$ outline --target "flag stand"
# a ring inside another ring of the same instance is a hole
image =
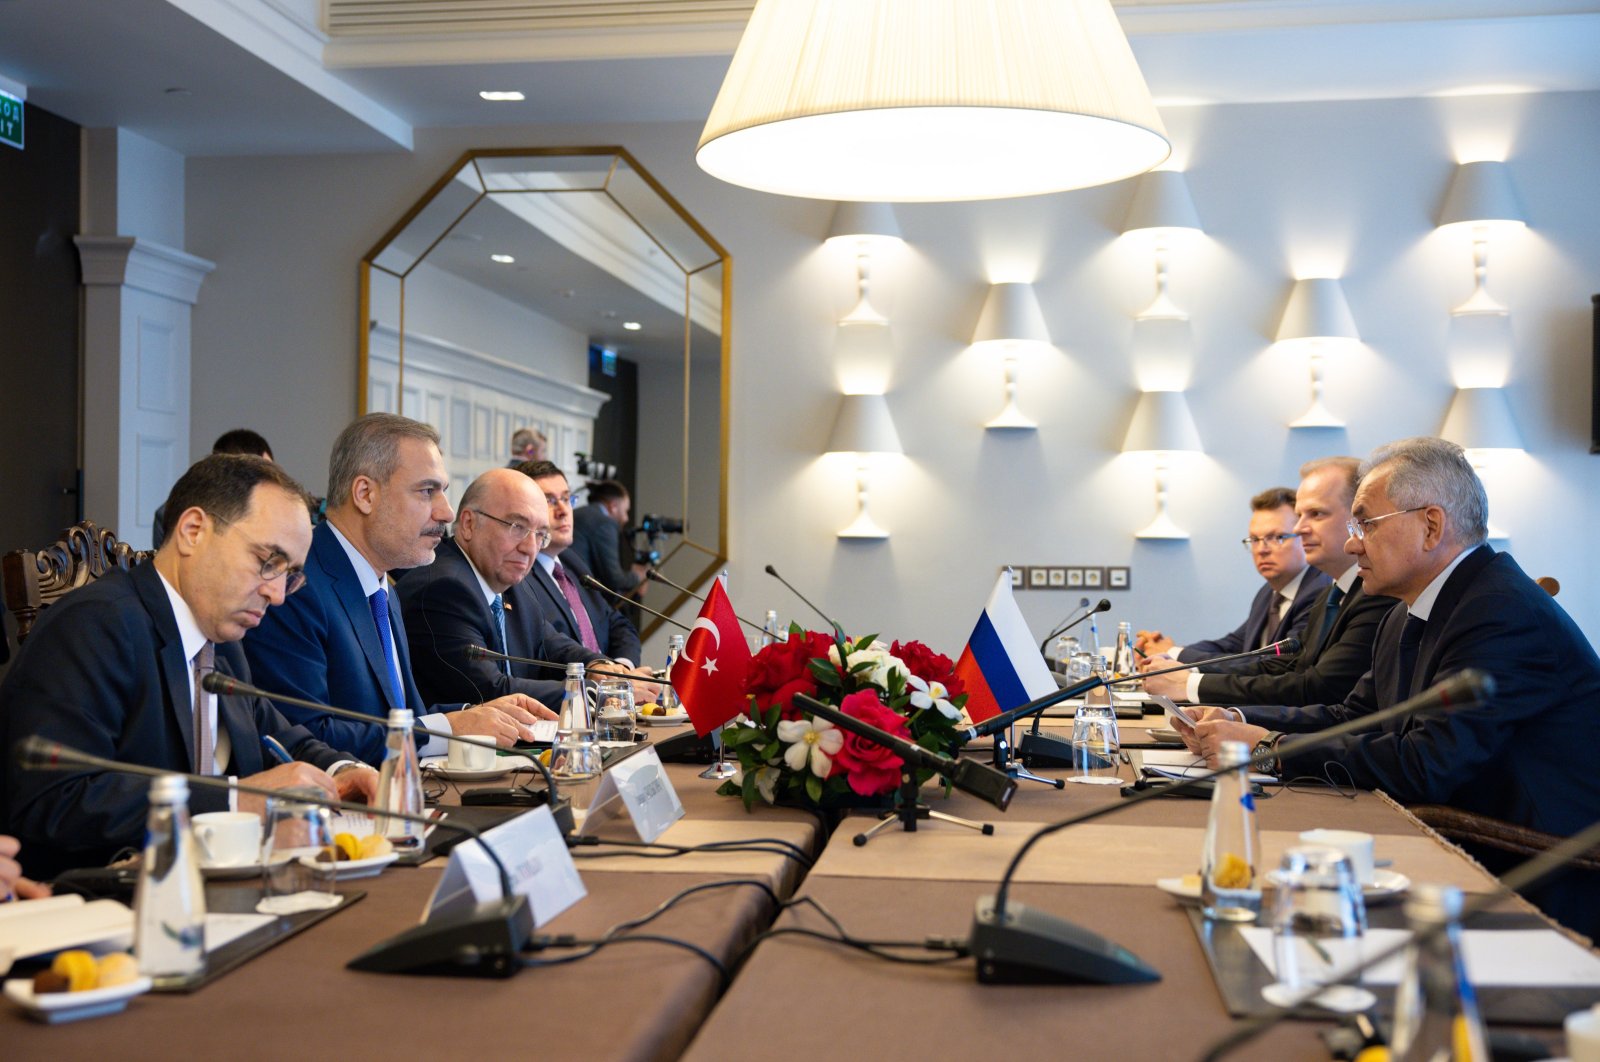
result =
[[[876,824],[853,838],[854,846],[864,846],[877,835],[897,823],[904,832],[917,832],[919,820],[937,820],[977,831],[987,836],[993,835],[996,829],[992,823],[982,823],[934,810],[920,800],[920,788],[917,782],[915,768],[906,763],[901,774],[901,783],[896,796],[894,809],[884,813]]]
[[[737,772],[737,768],[727,759],[725,746],[722,737],[722,727],[714,728],[710,735],[713,747],[716,751],[717,759],[703,771],[697,776],[704,779],[723,780],[732,778]]]

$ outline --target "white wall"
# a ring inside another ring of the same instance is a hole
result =
[[[882,544],[840,542],[833,533],[854,515],[850,473],[820,456],[843,378],[857,374],[862,352],[842,352],[835,321],[852,303],[851,261],[821,246],[833,205],[761,195],[712,181],[693,166],[697,124],[419,131],[414,155],[189,160],[188,249],[220,263],[195,313],[195,445],[236,423],[251,423],[275,442],[292,471],[319,485],[330,440],[355,409],[356,261],[465,146],[624,143],[733,254],[732,585],[740,613],[811,617],[761,570],[770,562],[852,630],[922,637],[950,654],[958,651],[1001,563],[1131,564],[1134,589],[1113,596],[1115,618],[1195,637],[1235,625],[1255,585],[1241,539],[1247,496],[1267,484],[1292,483],[1301,460],[1439,429],[1468,340],[1447,312],[1471,290],[1468,246],[1431,226],[1456,158],[1507,157],[1532,226],[1492,256],[1491,287],[1512,309],[1506,340],[1471,359],[1502,371],[1529,453],[1489,482],[1492,510],[1526,570],[1562,579],[1562,601],[1593,640],[1600,632],[1590,531],[1600,516],[1600,459],[1589,457],[1589,294],[1600,290],[1600,216],[1591,191],[1600,160],[1600,94],[1178,108],[1165,113],[1208,237],[1172,257],[1173,297],[1192,314],[1187,342],[1165,352],[1131,320],[1152,294],[1148,254],[1117,237],[1131,184],[1006,202],[899,206],[907,249],[875,266],[874,302],[892,318],[888,395],[907,454],[877,480],[872,508],[894,537]],[[1328,402],[1350,425],[1344,432],[1292,433],[1285,426],[1307,403],[1306,365],[1268,347],[1293,277],[1324,268],[1340,273],[1366,346],[1329,370]],[[1190,399],[1208,454],[1174,480],[1172,513],[1194,536],[1187,544],[1135,542],[1153,507],[1148,469],[1118,452],[1142,372],[1188,370]],[[1036,434],[1001,437],[980,430],[1000,404],[1000,369],[966,348],[989,280],[1034,280],[1059,351],[1023,366],[1023,404],[1043,425]],[[1029,621],[1041,629],[1069,610],[1078,594],[1020,594]]]

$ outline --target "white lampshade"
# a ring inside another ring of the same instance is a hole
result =
[[[884,396],[880,394],[848,394],[843,396],[826,447],[827,453],[903,453],[902,447]]]
[[[1501,450],[1519,451],[1525,448],[1503,390],[1495,387],[1458,388],[1439,435],[1469,451]]]
[[[991,286],[973,336],[973,344],[994,343],[1006,344],[1029,343],[1049,344],[1051,340],[1037,297],[1030,283],[1006,282]]]
[[[1275,337],[1278,342],[1304,340],[1359,340],[1359,334],[1339,281],[1333,278],[1309,278],[1297,280]]]
[[[1203,232],[1202,226],[1182,172],[1170,170],[1154,170],[1140,175],[1122,230],[1124,234],[1143,230],[1184,231]]]
[[[1167,453],[1186,452],[1201,453],[1204,449],[1183,391],[1148,391],[1141,394],[1122,446],[1123,452],[1148,452]]]
[[[1171,153],[1163,125],[1109,0],[1009,0],[1000,4],[967,0],[758,0],[698,143],[696,162],[712,176],[760,191],[816,198],[877,201],[948,201],[1033,195],[1107,183],[1144,172]]]
[[[903,240],[892,205],[882,202],[868,202],[846,201],[838,204],[834,212],[826,242],[844,241],[854,243],[862,241],[899,241]]]
[[[1526,226],[1526,220],[1506,163],[1498,161],[1479,161],[1459,165],[1448,189],[1437,220],[1438,227],[1459,224],[1469,224],[1477,226]]]

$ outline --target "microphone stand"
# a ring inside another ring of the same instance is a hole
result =
[[[1086,610],[1082,615],[1061,626],[1047,634],[1040,644],[1040,651],[1042,656],[1047,655],[1047,647],[1051,640],[1065,633],[1097,613],[1110,610],[1111,604],[1108,599],[1102,598],[1100,602],[1090,608],[1087,599],[1078,607]]]
[[[515,957],[526,947],[533,933],[533,915],[526,897],[514,891],[508,870],[493,846],[485,842],[479,830],[466,823],[373,808],[369,805],[248,785],[220,776],[200,775],[110,760],[34,736],[19,741],[15,748],[18,765],[29,770],[66,770],[83,767],[147,777],[178,775],[193,785],[247,793],[277,800],[291,800],[339,810],[384,817],[457,831],[477,841],[497,869],[502,896],[499,900],[478,902],[472,910],[426,922],[372,948],[346,963],[349,968],[377,972],[509,977],[521,967]]]
[[[217,671],[206,673],[202,686],[213,694],[254,696],[323,712],[339,717],[376,726],[386,726],[386,720],[352,710],[339,708],[295,696],[267,691]],[[562,799],[553,776],[536,754],[527,757],[544,779],[547,789],[543,795],[563,835],[569,837],[576,827],[570,802]],[[498,756],[499,746],[491,739],[463,736],[414,724],[413,731],[433,737],[493,749]],[[537,800],[540,792],[523,787],[532,799]]]
[[[842,626],[824,613],[815,605],[779,574],[773,565],[769,564],[765,566],[765,572],[779,581],[832,628],[836,641],[842,642],[845,637]]]
[[[1007,902],[1011,882],[1020,863],[1035,844],[1053,834],[1151,799],[1199,788],[1235,767],[1192,775],[1167,786],[1135,793],[1118,804],[1101,805],[1036,830],[1013,855],[993,896],[981,896],[977,902],[970,944],[980,984],[1064,982],[1127,983],[1158,980],[1160,975],[1131,952],[1072,923],[1042,911]],[[1347,735],[1428,709],[1472,706],[1494,694],[1494,680],[1483,672],[1468,668],[1404,702],[1315,732],[1284,739],[1277,750],[1252,757],[1247,765],[1252,768],[1312,751]]]
[[[566,665],[562,663],[501,653],[479,645],[469,645],[465,651],[468,659],[492,659],[541,666],[557,670],[565,670]],[[586,675],[597,675],[665,686],[674,685],[669,680],[643,676],[623,671],[602,668],[586,665]]]
[[[705,596],[697,593],[673,581],[662,575],[655,568],[649,568],[645,577],[651,580],[662,583],[687,596],[704,604],[707,600]],[[735,618],[748,627],[759,634],[766,633],[764,628],[735,613]]]
[[[947,822],[991,836],[995,833],[993,823],[980,823],[935,810],[921,802],[916,770],[920,766],[934,771],[962,790],[987,800],[1004,812],[1017,790],[1015,780],[976,761],[955,759],[930,750],[850,715],[809,695],[795,694],[795,704],[847,731],[894,751],[902,760],[901,781],[893,810],[883,814],[877,824],[852,839],[857,848],[866,845],[873,837],[897,822],[905,832],[917,832],[919,819]]]
[[[627,604],[637,608],[685,631],[691,630],[690,626],[615,591],[601,583],[590,574],[584,574],[581,578],[581,582],[589,588],[595,590],[616,600],[620,603]]]

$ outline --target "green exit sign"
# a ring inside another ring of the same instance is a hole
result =
[[[20,149],[24,147],[24,104],[22,100],[0,89],[0,142]]]

